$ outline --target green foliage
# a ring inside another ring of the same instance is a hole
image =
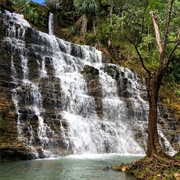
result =
[[[151,18],[149,15],[149,12],[152,11],[156,14],[157,19],[159,26],[162,37],[161,36],[162,40],[164,38],[163,36],[165,28],[166,19],[167,15],[168,12],[167,12],[169,4],[169,0],[159,1],[150,0],[146,10],[145,18],[146,24],[150,29],[152,35],[154,31]],[[179,33],[180,21],[180,11],[179,6],[180,8],[180,2],[176,1],[174,1],[173,11],[172,11],[170,27],[169,28],[169,32],[171,32],[171,36],[173,33],[174,40],[176,37],[176,40]],[[172,41],[172,36],[171,39]]]
[[[75,34],[76,32],[76,27],[77,26],[73,25],[69,27],[69,31],[71,34]]]
[[[76,8],[76,9],[80,15],[81,15],[85,14],[88,18],[93,17],[98,15],[99,9],[99,5],[98,1],[94,0],[74,0],[74,5]]]
[[[108,24],[109,24],[108,19],[100,20],[102,19],[97,19],[96,22],[97,25],[98,23],[97,32],[97,36],[101,43],[105,45],[105,46],[107,45],[108,37],[110,32]]]
[[[14,5],[12,6],[16,9],[18,9],[25,6],[28,1],[29,0],[14,0],[12,1]]]
[[[180,160],[180,155],[175,155],[175,158]]]
[[[46,27],[47,27],[47,16],[46,12],[42,9],[39,8],[36,3],[35,3],[31,1],[32,2],[27,3],[24,10],[24,14],[25,18],[31,22],[32,23],[39,26]]]
[[[99,5],[98,1],[94,0],[74,0],[74,6],[76,9],[78,13],[81,17],[79,19],[76,24],[77,25],[77,29],[79,29],[82,40],[84,40],[87,32],[88,27],[88,23],[91,22],[91,28],[93,25],[94,33],[95,35],[96,33],[94,19],[98,14],[99,12]],[[77,31],[78,33],[78,30]]]
[[[168,76],[170,77],[172,81],[170,82],[174,82],[180,84],[180,62],[178,57],[174,56],[172,61],[169,67],[169,71],[167,72],[169,72]]]
[[[98,38],[101,42],[102,43],[107,46],[109,36],[110,36],[111,33],[112,35],[112,45],[115,46],[120,46],[122,44],[123,40],[123,33],[121,29],[122,19],[122,18],[115,14],[113,14],[113,23],[114,21],[113,25],[110,25],[109,20],[110,22],[109,18],[105,19],[106,20],[102,19],[98,19],[96,22],[96,24],[98,24],[97,32],[97,36]]]
[[[156,48],[156,44],[155,37],[151,34],[143,34],[142,37],[141,43],[139,45],[139,51],[141,54],[144,60],[146,67],[153,70],[154,69],[158,67],[159,65],[158,50]]]
[[[180,97],[180,89],[176,91],[176,95],[179,97]]]
[[[45,0],[44,2],[46,5],[47,6],[52,9],[55,8],[56,9],[57,8],[58,10],[60,3],[59,5],[59,0]]]

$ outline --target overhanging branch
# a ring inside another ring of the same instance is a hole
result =
[[[142,66],[150,76],[151,72],[147,69],[145,65],[142,57],[137,47],[131,40],[132,39],[130,39],[127,37],[125,38],[134,46],[137,53],[141,62]]]
[[[142,66],[148,74],[149,78],[148,79],[148,87],[147,92],[149,100],[150,98],[150,93],[151,89],[150,91],[151,83],[151,72],[147,69],[145,65],[142,57],[137,47],[132,41],[130,41],[132,40],[127,37],[125,37],[135,48],[136,51],[138,55]]]

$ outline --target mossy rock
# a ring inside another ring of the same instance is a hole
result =
[[[111,168],[116,171],[121,171],[121,167],[116,165],[112,165]]]
[[[4,19],[0,18],[0,36],[1,40],[0,38],[1,41],[6,35],[6,28],[4,24],[3,26],[3,20]]]
[[[32,43],[32,39],[31,34],[32,29],[31,28],[27,28],[25,32],[25,40],[26,44],[28,44]]]

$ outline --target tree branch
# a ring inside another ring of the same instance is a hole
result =
[[[160,56],[161,64],[165,63],[163,62],[161,61],[164,61],[164,58],[162,58],[164,53],[164,51],[161,40],[160,33],[156,17],[154,13],[153,12],[152,10],[150,13],[150,15],[151,15],[154,26],[155,33],[156,37],[156,41],[158,46],[159,56]]]
[[[176,39],[178,40],[170,41],[166,42],[169,44],[170,43],[174,43],[175,44],[179,42],[180,40],[180,39]]]
[[[134,46],[137,53],[140,59],[141,63],[143,67],[147,72],[150,76],[151,72],[147,69],[145,65],[142,57],[136,45],[127,37],[125,38],[128,39],[129,42]]]
[[[167,19],[166,20],[166,24],[164,34],[164,39],[163,48],[165,51],[167,44],[168,39],[169,27],[170,21],[172,10],[172,8],[174,0],[171,0],[169,5]]]
[[[171,52],[167,61],[166,66],[162,69],[161,70],[160,75],[167,70],[167,69],[169,65],[172,60],[172,57],[175,51],[178,47],[180,44],[180,38],[179,40]]]
[[[150,90],[151,76],[151,72],[147,69],[145,65],[142,57],[137,47],[137,46],[131,41],[132,40],[127,37],[125,38],[134,46],[136,51],[138,55],[142,66],[146,71],[147,72],[149,77],[148,86],[147,95],[148,93],[148,98],[150,98]]]

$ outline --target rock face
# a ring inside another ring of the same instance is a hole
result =
[[[179,109],[175,109],[177,108],[175,107],[172,108],[164,105],[159,105],[160,115],[160,117],[158,121],[159,124],[163,133],[168,140],[170,141],[175,150],[177,150],[178,153],[180,149],[180,120],[178,114],[177,116],[178,112]],[[174,115],[175,113],[175,117]]]
[[[0,14],[0,149],[1,151],[0,156],[1,160],[9,160],[41,158],[53,156],[65,155],[74,153],[79,154],[86,152],[91,153],[105,153],[112,152],[123,153],[144,153],[146,145],[146,137],[148,105],[144,98],[145,94],[139,91],[143,86],[140,82],[136,74],[125,68],[110,64],[102,64],[101,59],[101,53],[92,47],[86,46],[81,46],[64,41],[53,36],[41,32],[34,29],[19,15],[1,11]],[[172,133],[169,139],[173,138],[173,141],[179,142],[179,136]],[[166,138],[162,135],[162,141],[166,142],[165,147],[171,149]]]
[[[37,110],[30,107],[35,103],[40,104],[38,95],[42,97],[44,113],[41,115],[49,125],[50,129],[55,129],[60,125],[58,119],[60,116],[55,112],[54,107],[61,109],[61,99],[60,80],[53,76],[53,70],[50,57],[45,57],[44,61],[47,75],[52,75],[51,77],[39,77],[40,71],[39,69],[42,64],[42,57],[32,48],[37,48],[37,51],[45,53],[46,50],[42,50],[41,46],[44,46],[47,42],[37,41],[36,36],[36,31],[34,31],[29,27],[24,28],[19,24],[15,24],[10,16],[6,16],[2,11],[0,21],[0,42],[1,46],[0,51],[0,114],[0,143],[1,153],[0,153],[2,160],[11,159],[30,159],[40,157],[47,157],[46,153],[42,149],[40,140],[42,141],[38,133],[39,123]],[[63,150],[63,144],[61,147],[61,138],[58,138],[58,143],[62,149],[58,147],[59,154],[66,154]],[[31,44],[36,42],[41,44],[32,47]],[[56,94],[56,101],[52,95],[52,94]],[[29,145],[33,140],[33,148]],[[28,76],[26,71],[28,65]],[[24,60],[28,57],[28,62]],[[61,134],[59,131],[57,136]],[[24,82],[28,80],[31,82]],[[14,18],[19,18],[15,16]]]
[[[99,81],[99,70],[91,66],[85,65],[83,70],[82,73],[84,76],[85,80],[86,80],[89,93],[93,98],[94,96],[94,98],[96,105],[96,110],[97,114],[101,120],[103,117],[103,111],[102,106],[103,108],[102,96],[102,92],[101,85]]]

